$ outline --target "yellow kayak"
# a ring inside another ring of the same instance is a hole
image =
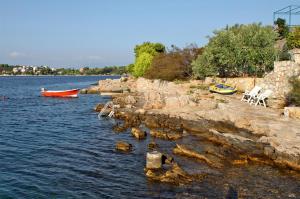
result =
[[[232,94],[236,92],[237,90],[237,89],[229,85],[225,84],[216,84],[214,85],[213,85],[209,87],[209,91],[212,92],[226,95],[226,94],[230,95],[228,94]]]

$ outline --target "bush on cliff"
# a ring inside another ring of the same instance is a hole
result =
[[[164,45],[160,43],[156,43],[144,42],[144,43],[140,45],[136,45],[135,50],[134,48],[135,56],[135,62],[133,67],[132,70],[134,76],[139,77],[144,75],[146,71],[151,65],[152,61],[154,57],[155,56],[160,53],[164,53],[165,51],[165,47]]]
[[[300,27],[295,27],[289,34],[287,38],[287,44],[289,49],[300,48]]]
[[[277,37],[277,33],[273,31],[272,26],[263,26],[260,24],[250,24],[248,25],[236,25],[219,30],[214,32],[214,36],[209,39],[209,43],[205,48],[204,52],[192,63],[194,75],[199,78],[203,78],[207,76],[234,77],[243,76],[261,76],[266,72],[273,70],[273,62],[276,57],[276,51],[274,47],[275,41]]]
[[[294,77],[289,80],[291,81],[289,81],[292,86],[292,90],[290,92],[288,96],[288,104],[297,105],[295,106],[300,106],[300,81],[299,77],[297,78],[298,77]]]
[[[171,49],[166,53],[162,53],[155,56],[153,60],[150,68],[145,72],[145,77],[151,79],[160,79],[165,80],[172,81],[176,79],[179,80],[183,80],[192,77],[192,71],[191,62],[204,50],[201,48],[199,48],[195,45],[192,44],[182,49],[181,49],[173,45]]]

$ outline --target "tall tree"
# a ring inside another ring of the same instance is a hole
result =
[[[165,47],[164,45],[160,43],[156,43],[144,42],[144,43],[140,45],[136,45],[135,50],[134,48],[135,56],[135,61],[133,69],[133,75],[137,77],[143,76],[144,74],[151,65],[152,61],[154,57],[155,56],[160,53],[164,53],[165,51]]]
[[[273,69],[273,62],[276,57],[276,51],[274,47],[275,41],[277,37],[277,33],[273,31],[272,26],[263,26],[260,24],[251,24],[247,25],[236,25],[220,30],[214,32],[214,36],[209,39],[209,43],[205,48],[204,52],[192,63],[195,76],[201,78],[208,76],[217,75],[223,77],[232,77],[249,75],[252,76],[261,76],[265,73]]]

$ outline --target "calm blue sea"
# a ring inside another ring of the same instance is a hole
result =
[[[128,135],[124,134],[116,135],[110,130],[113,124],[109,122],[99,121],[96,114],[92,109],[97,103],[109,100],[109,98],[96,95],[80,95],[79,98],[71,99],[48,98],[40,97],[40,87],[50,89],[84,88],[106,77],[92,77],[0,77],[0,95],[9,98],[0,100],[0,198],[116,198],[142,196],[149,196],[143,172],[143,162],[133,154],[126,155],[115,152],[114,147],[116,139],[128,139]]]
[[[147,148],[147,141],[137,141],[132,138],[129,133],[115,133],[111,130],[113,123],[104,120],[99,121],[93,107],[98,103],[104,103],[110,98],[97,95],[80,95],[79,98],[71,99],[48,98],[40,97],[40,88],[55,89],[84,88],[106,77],[93,76],[87,77],[80,76],[72,77],[48,77],[0,77],[0,199],[17,198],[60,198],[64,199],[71,198],[203,198],[225,198],[229,189],[233,198],[238,195],[248,198],[263,198],[300,197],[299,192],[300,188],[299,175],[285,173],[267,166],[252,165],[247,167],[241,167],[227,168],[222,171],[211,171],[203,165],[189,159],[176,159],[179,163],[184,161],[186,165],[194,165],[193,169],[210,173],[204,181],[184,186],[176,186],[148,181],[144,175],[145,155]],[[130,142],[135,146],[132,153],[124,154],[116,152],[114,148],[116,140],[125,140]],[[159,143],[161,147],[169,143]]]

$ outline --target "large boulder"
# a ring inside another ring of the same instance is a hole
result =
[[[123,79],[108,79],[104,80],[100,80],[99,83],[99,91],[102,92],[113,92],[122,93],[124,91],[129,91],[130,89],[128,88],[127,81],[123,81]]]
[[[85,89],[81,89],[80,91],[80,94],[99,94],[100,93],[99,86],[92,86]]]

